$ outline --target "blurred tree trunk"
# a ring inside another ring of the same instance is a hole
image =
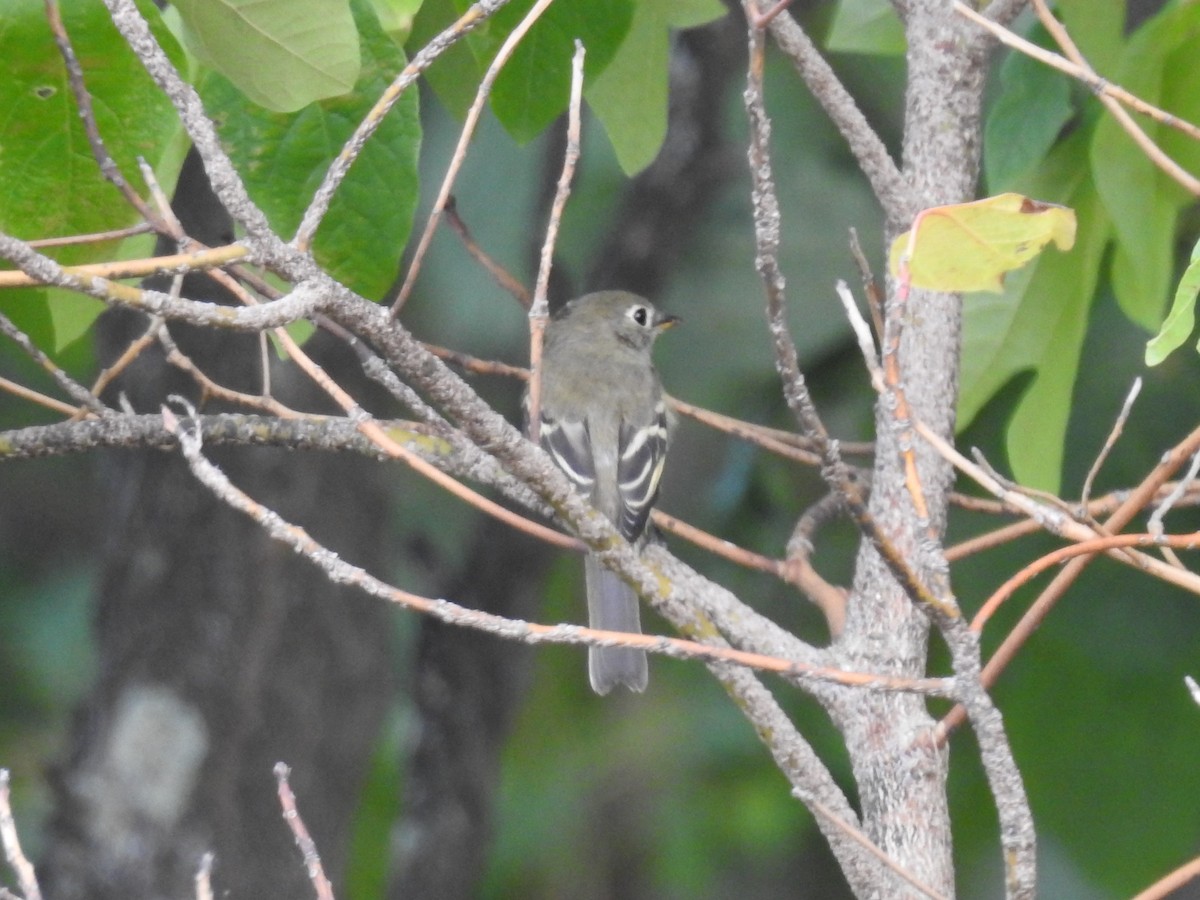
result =
[[[492,833],[492,811],[500,757],[532,663],[532,654],[493,638],[424,619],[413,682],[419,738],[409,752],[406,794],[399,833],[399,866],[390,894],[393,898],[434,897],[444,900],[477,896]],[[553,269],[554,302],[588,290],[620,288],[653,297],[667,284],[708,204],[742,165],[740,153],[723,135],[724,101],[743,67],[743,25],[736,16],[727,16],[708,26],[683,32],[672,52],[669,131],[657,161],[627,185],[605,243],[598,249],[582,290],[566,287],[572,280],[561,266]],[[528,538],[490,520],[479,524],[465,570],[448,581],[445,595],[471,606],[519,619],[536,615],[545,565],[556,551],[531,544]],[[536,265],[546,221],[562,163],[565,128],[556,127],[545,157],[541,205],[530,228],[530,258]],[[653,879],[628,877],[647,859],[624,841],[613,841],[632,855],[615,861],[614,873],[626,875],[626,883],[652,883]]]
[[[203,852],[215,852],[213,883],[218,894],[247,897],[307,897],[313,890],[278,804],[272,768],[278,760],[290,765],[298,804],[335,886],[344,872],[350,823],[390,691],[389,610],[380,603],[329,583],[248,519],[230,510],[199,486],[181,459],[173,454],[121,452],[104,458],[106,533],[96,602],[97,682],[75,717],[68,754],[54,775],[55,810],[41,867],[46,895],[57,900],[194,896],[194,875]],[[381,486],[388,470],[373,461],[241,449],[213,456],[235,483],[283,514],[309,524],[318,538],[357,563],[379,571],[388,556]],[[177,324],[171,330],[181,348],[225,385],[257,391],[257,337],[239,336],[244,352],[229,351],[230,336],[191,333]],[[171,391],[195,396],[195,389],[152,348],[117,387],[139,411],[155,411]],[[177,196],[178,211],[190,233],[215,244],[228,239],[229,226],[211,195],[199,166],[188,162]],[[146,327],[141,315],[111,315],[104,328],[132,337]],[[341,379],[352,379],[356,364],[343,347],[341,358],[321,360]],[[228,303],[206,279],[198,279],[188,293]]]

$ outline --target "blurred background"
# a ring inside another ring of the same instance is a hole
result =
[[[206,496],[174,457],[149,451],[109,452],[0,465],[0,764],[12,770],[16,816],[29,855],[53,871],[51,896],[86,896],[70,877],[95,843],[72,824],[88,742],[114,721],[117,683],[222,684],[213,708],[240,710],[205,726],[229,755],[204,769],[200,792],[238,799],[255,812],[188,813],[217,836],[216,883],[241,853],[263,864],[259,839],[279,853],[268,881],[234,896],[284,896],[276,871],[301,867],[276,807],[270,766],[277,757],[292,764],[299,804],[345,897],[841,898],[847,889],[816,828],[745,722],[701,665],[654,658],[646,695],[597,698],[588,691],[581,648],[517,646],[344,596]],[[1200,609],[1196,598],[1106,560],[1091,565],[995,688],[1038,823],[1043,896],[1065,900],[1127,896],[1200,851],[1200,711],[1183,686],[1184,674],[1200,675]],[[622,175],[601,128],[586,120],[582,160],[560,238],[552,289],[556,302],[601,287],[636,290],[685,320],[659,343],[656,358],[667,390],[683,400],[751,421],[792,429],[771,359],[754,253],[744,146],[744,26],[731,17],[680,35],[673,50],[671,131],[659,160],[631,182]],[[216,454],[239,485],[329,542],[342,556],[407,589],[541,621],[582,621],[581,562],[495,525],[395,464],[257,449]],[[878,273],[883,261],[880,213],[841,140],[780,58],[766,77],[785,235],[782,261],[801,362],[829,428],[843,440],[870,440],[872,392],[832,286],[840,278],[858,286],[846,235],[855,227]],[[1200,418],[1197,356],[1182,350],[1156,370],[1142,371],[1145,335],[1120,313],[1103,279],[1092,312],[1068,435],[1062,496],[1075,498],[1136,374],[1147,383],[1093,495],[1135,484]],[[660,508],[766,556],[781,556],[797,517],[824,494],[818,475],[686,420],[674,440]],[[479,245],[529,285],[562,152],[560,131],[520,147],[488,116],[456,187],[457,208]],[[526,363],[525,314],[442,228],[404,317],[417,337],[482,358]],[[951,786],[960,897],[1003,896],[994,810],[969,732],[952,740]],[[671,550],[760,610],[817,645],[829,640],[822,617],[786,585],[717,560],[672,537]],[[831,60],[895,153],[898,142],[903,60],[841,55]],[[953,567],[955,591],[969,612],[1015,570],[1058,544],[1038,536],[969,558]],[[767,681],[850,793],[849,765],[828,719],[799,690]],[[959,439],[1005,470],[1004,424],[1026,382],[1016,378]],[[423,97],[423,185],[435,190],[459,130],[431,94]],[[820,531],[814,560],[830,581],[847,584],[858,536],[841,521]],[[72,345],[63,364],[90,372],[131,325],[109,317],[99,342]],[[123,389],[149,412],[170,386],[170,373],[149,367]],[[1052,572],[1017,594],[989,625],[984,649],[992,649]],[[520,386],[496,377],[468,375],[479,391],[516,421]],[[0,393],[0,428],[46,421],[35,409]],[[955,510],[948,544],[1002,524]],[[8,344],[0,345],[0,376],[38,378]],[[318,337],[313,344],[331,367],[352,363]],[[1171,531],[1200,528],[1194,512],[1174,513]],[[819,34],[829,9],[815,5],[802,13]],[[130,845],[129,866],[164,852]],[[231,687],[218,671],[251,658]],[[941,646],[933,646],[931,670],[947,670]],[[193,353],[216,352],[194,335]],[[651,613],[646,630],[667,630]]]

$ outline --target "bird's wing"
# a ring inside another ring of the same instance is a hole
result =
[[[620,508],[617,526],[626,539],[632,541],[639,537],[644,530],[657,494],[665,460],[668,437],[668,426],[665,408],[661,401],[656,406],[653,419],[647,423],[633,423],[622,421],[619,432],[617,473]]]
[[[547,416],[543,410],[540,427],[540,442],[544,450],[550,454],[556,463],[585,496],[592,496],[596,475],[588,426],[586,420],[556,419]]]

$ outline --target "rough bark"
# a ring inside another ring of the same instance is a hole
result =
[[[946,791],[948,754],[923,738],[933,723],[921,698],[911,695],[859,695],[836,712],[847,743],[861,797],[863,820],[868,836],[910,872],[950,897],[954,890],[952,843]],[[982,51],[944,3],[916,0],[908,5],[907,32],[909,39],[903,170],[913,215],[920,208],[973,199],[978,172],[981,134],[980,114],[985,71]],[[858,559],[845,630],[837,648],[848,668],[916,676],[925,672],[930,619],[901,590],[874,549],[865,543]],[[914,290],[902,315],[901,381],[913,414],[945,437],[953,437],[960,338],[960,299],[954,296]],[[949,465],[920,441],[915,449],[921,486],[930,512],[930,522],[919,521],[902,468],[902,436],[889,402],[879,403],[876,416],[876,456],[870,507],[872,514],[907,558],[916,562],[928,582],[936,581],[921,548],[931,534],[940,538],[946,525],[947,490],[954,475]],[[890,221],[889,237],[908,227],[908,220]],[[893,289],[888,303],[897,303]]]

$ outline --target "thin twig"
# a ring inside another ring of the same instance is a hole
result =
[[[310,835],[297,806],[295,797],[289,784],[290,768],[282,762],[277,762],[274,768],[280,805],[284,819],[287,823],[297,845],[301,852],[308,875],[316,893],[318,900],[334,900],[332,886],[324,872],[316,845]]]
[[[1033,0],[1034,9],[1039,19],[1070,60],[1099,82],[1091,87],[1164,125],[1175,128],[1195,141],[1200,141],[1200,127],[1149,103],[1100,77],[1090,65],[1063,25],[1055,17],[1043,0]]]
[[[1191,485],[1195,482],[1197,475],[1200,471],[1200,450],[1193,454],[1191,463],[1184,477],[1159,505],[1155,509],[1149,518],[1146,529],[1153,535],[1160,535],[1163,531],[1162,521],[1165,516]]]
[[[1095,556],[1085,554],[1070,561],[1040,594],[998,647],[982,670],[981,676],[985,685],[992,685],[1020,649],[1038,628],[1064,594]],[[1103,525],[1109,532],[1118,532],[1128,524],[1138,512],[1145,508],[1174,473],[1200,449],[1200,428],[1199,426],[1166,454],[1146,478],[1131,491]],[[965,712],[958,706],[942,719],[935,731],[935,738],[941,744],[963,720]],[[1144,557],[1151,562],[1158,562],[1151,557]],[[1169,572],[1179,571],[1167,566]]]
[[[418,77],[426,69],[446,50],[472,30],[485,22],[498,10],[507,4],[508,0],[481,0],[470,7],[451,25],[426,44],[395,78],[360,123],[330,166],[303,215],[292,244],[301,252],[307,252],[336,191],[367,142],[382,122],[388,112]]]
[[[90,391],[72,378],[47,355],[22,331],[4,314],[0,312],[0,333],[8,337],[15,343],[54,380],[57,385],[74,401],[92,413],[101,416],[112,414],[113,411],[108,408]]]
[[[483,496],[434,466],[392,438],[374,417],[365,410],[313,360],[304,352],[285,329],[276,329],[275,335],[295,363],[339,405],[362,433],[391,457],[402,461],[428,480],[441,487],[456,497],[516,529],[560,548],[578,550],[585,549],[577,539],[522,516]]]
[[[212,852],[205,852],[201,857],[194,880],[196,900],[213,900],[213,895],[211,883],[211,871],[214,857]]]
[[[777,45],[791,61],[809,89],[842,135],[871,186],[889,221],[896,224],[908,221],[915,211],[909,187],[883,141],[869,123],[854,99],[795,19],[790,16],[777,16],[770,21],[769,29]],[[749,17],[771,11],[760,0],[748,0],[743,4]]]
[[[1080,503],[1083,508],[1087,507],[1095,479],[1112,449],[1122,433],[1133,406],[1142,388],[1142,379],[1139,375],[1134,381],[1128,393],[1118,416],[1101,449],[1087,474],[1081,493]]]
[[[1102,532],[1116,532],[1107,523],[1098,529],[1079,521],[1069,506],[1055,497],[1053,505],[1037,501],[1028,492],[1007,486],[993,473],[967,459],[947,441],[918,419],[913,421],[916,432],[957,469],[1052,533],[1078,543],[1109,536]],[[1200,575],[1168,564],[1151,556],[1120,547],[1110,549],[1109,556],[1192,592],[1200,595]]]
[[[1200,876],[1200,857],[1196,857],[1168,874],[1144,890],[1138,893],[1132,900],[1161,900]]]
[[[958,619],[961,614],[952,598],[932,591],[878,525],[869,511],[864,493],[841,456],[838,446],[830,437],[813,403],[799,365],[797,351],[789,333],[785,311],[785,280],[777,262],[781,224],[769,153],[770,124],[763,101],[762,80],[765,56],[761,32],[750,28],[750,63],[745,103],[750,122],[749,156],[757,247],[756,263],[767,297],[767,312],[776,361],[786,401],[805,433],[819,450],[823,460],[822,474],[833,490],[841,494],[853,519],[880,554],[904,591],[919,605],[944,620]]]
[[[712,554],[723,558],[743,567],[767,573],[786,580],[786,563],[751,551],[709,533],[659,509],[654,509],[651,514],[654,524],[663,530],[680,537]]]
[[[16,875],[19,886],[24,895],[24,900],[41,900],[41,894],[35,870],[22,850],[10,802],[10,774],[8,769],[0,767],[0,843],[3,847],[6,858]]]
[[[978,611],[971,624],[972,630],[980,631],[997,609],[1022,586],[1042,572],[1072,558],[1125,547],[1156,546],[1170,546],[1188,550],[1196,549],[1200,544],[1200,532],[1183,535],[1127,534],[1100,536],[1093,539],[1079,542],[1048,553],[1024,567],[1012,576],[991,595]]]
[[[566,146],[562,170],[557,184],[541,253],[534,293],[528,315],[530,334],[530,374],[527,391],[526,413],[529,439],[534,443],[540,442],[541,390],[541,372],[544,335],[549,319],[548,289],[554,251],[560,223],[571,188],[571,184],[580,154],[581,106],[585,49],[581,41],[576,38],[573,58]]]
[[[891,872],[931,900],[947,900],[946,896],[918,879],[867,837],[860,828],[846,821],[817,799],[800,797],[809,808],[831,822],[857,844],[865,849]]]
[[[1089,86],[1121,126],[1153,163],[1192,195],[1200,197],[1200,181],[1168,156],[1158,146],[1132,118],[1120,103],[1126,103],[1166,124],[1181,128],[1185,133],[1200,132],[1195,126],[1154,107],[1113,85],[1088,68],[1073,63],[1061,56],[1034,45],[1002,26],[955,0],[954,7],[956,12],[989,31],[1003,43],[1073,77]]]
[[[474,100],[467,114],[459,139],[423,232],[419,240],[407,273],[390,311],[392,318],[396,317],[411,293],[424,258],[467,152],[467,148],[473,136],[495,80],[525,35],[553,0],[537,0],[503,43],[481,81]]]
[[[100,372],[90,389],[95,396],[99,397],[113,380],[121,374],[146,349],[158,339],[159,332],[165,325],[162,317],[152,317],[145,331],[128,345],[117,360]]]
[[[875,333],[881,340],[884,333],[884,318],[883,313],[884,299],[859,240],[857,229],[850,227],[849,232],[849,244],[852,256],[859,270],[865,296],[870,310]]]
[[[954,679],[910,678],[854,672],[662,636],[589,629],[573,625],[547,625],[511,619],[462,606],[446,600],[426,598],[391,586],[350,564],[312,538],[304,529],[285,520],[277,513],[254,500],[232,484],[224,473],[204,456],[192,406],[177,396],[171,400],[184,408],[187,418],[184,422],[165,406],[162,411],[163,427],[178,440],[180,450],[196,478],[221,501],[257,522],[272,539],[282,542],[315,564],[335,583],[350,585],[368,594],[450,624],[476,629],[529,644],[547,643],[630,647],[682,659],[698,659],[710,663],[731,664],[771,672],[800,681],[838,684],[872,691],[917,693],[932,696],[953,696]]]
[[[91,97],[85,83],[82,68],[65,28],[57,0],[45,0],[48,21],[66,68],[68,79],[92,154],[103,176],[111,182],[140,216],[151,223],[155,222],[153,211],[127,181],[109,152],[100,133]]]
[[[152,226],[144,221],[124,228],[119,228],[101,232],[31,240],[27,243],[36,248],[50,248],[122,240],[126,238],[148,233],[154,230]]]
[[[516,299],[525,309],[529,308],[532,301],[530,291],[503,266],[483,250],[472,236],[469,228],[459,212],[455,197],[451,194],[442,212],[446,222],[459,237],[468,253],[483,267],[502,288]]]
[[[112,280],[144,278],[154,275],[184,274],[227,265],[235,261],[247,259],[250,251],[244,245],[235,243],[227,246],[150,258],[105,262],[61,267],[61,271],[67,275],[83,278],[99,277]],[[46,284],[45,280],[22,271],[0,271],[0,288],[35,286]],[[28,242],[27,246],[33,247],[36,242]]]
[[[201,160],[214,192],[232,218],[244,229],[257,250],[277,265],[304,269],[307,276],[314,271],[309,263],[295,254],[274,232],[265,214],[252,200],[232,161],[222,146],[213,121],[207,116],[198,93],[181,75],[158,42],[134,0],[104,0],[114,24],[165,96],[171,101]]]
[[[55,398],[9,380],[0,376],[0,390],[49,409],[69,416],[74,415],[78,408]]]

